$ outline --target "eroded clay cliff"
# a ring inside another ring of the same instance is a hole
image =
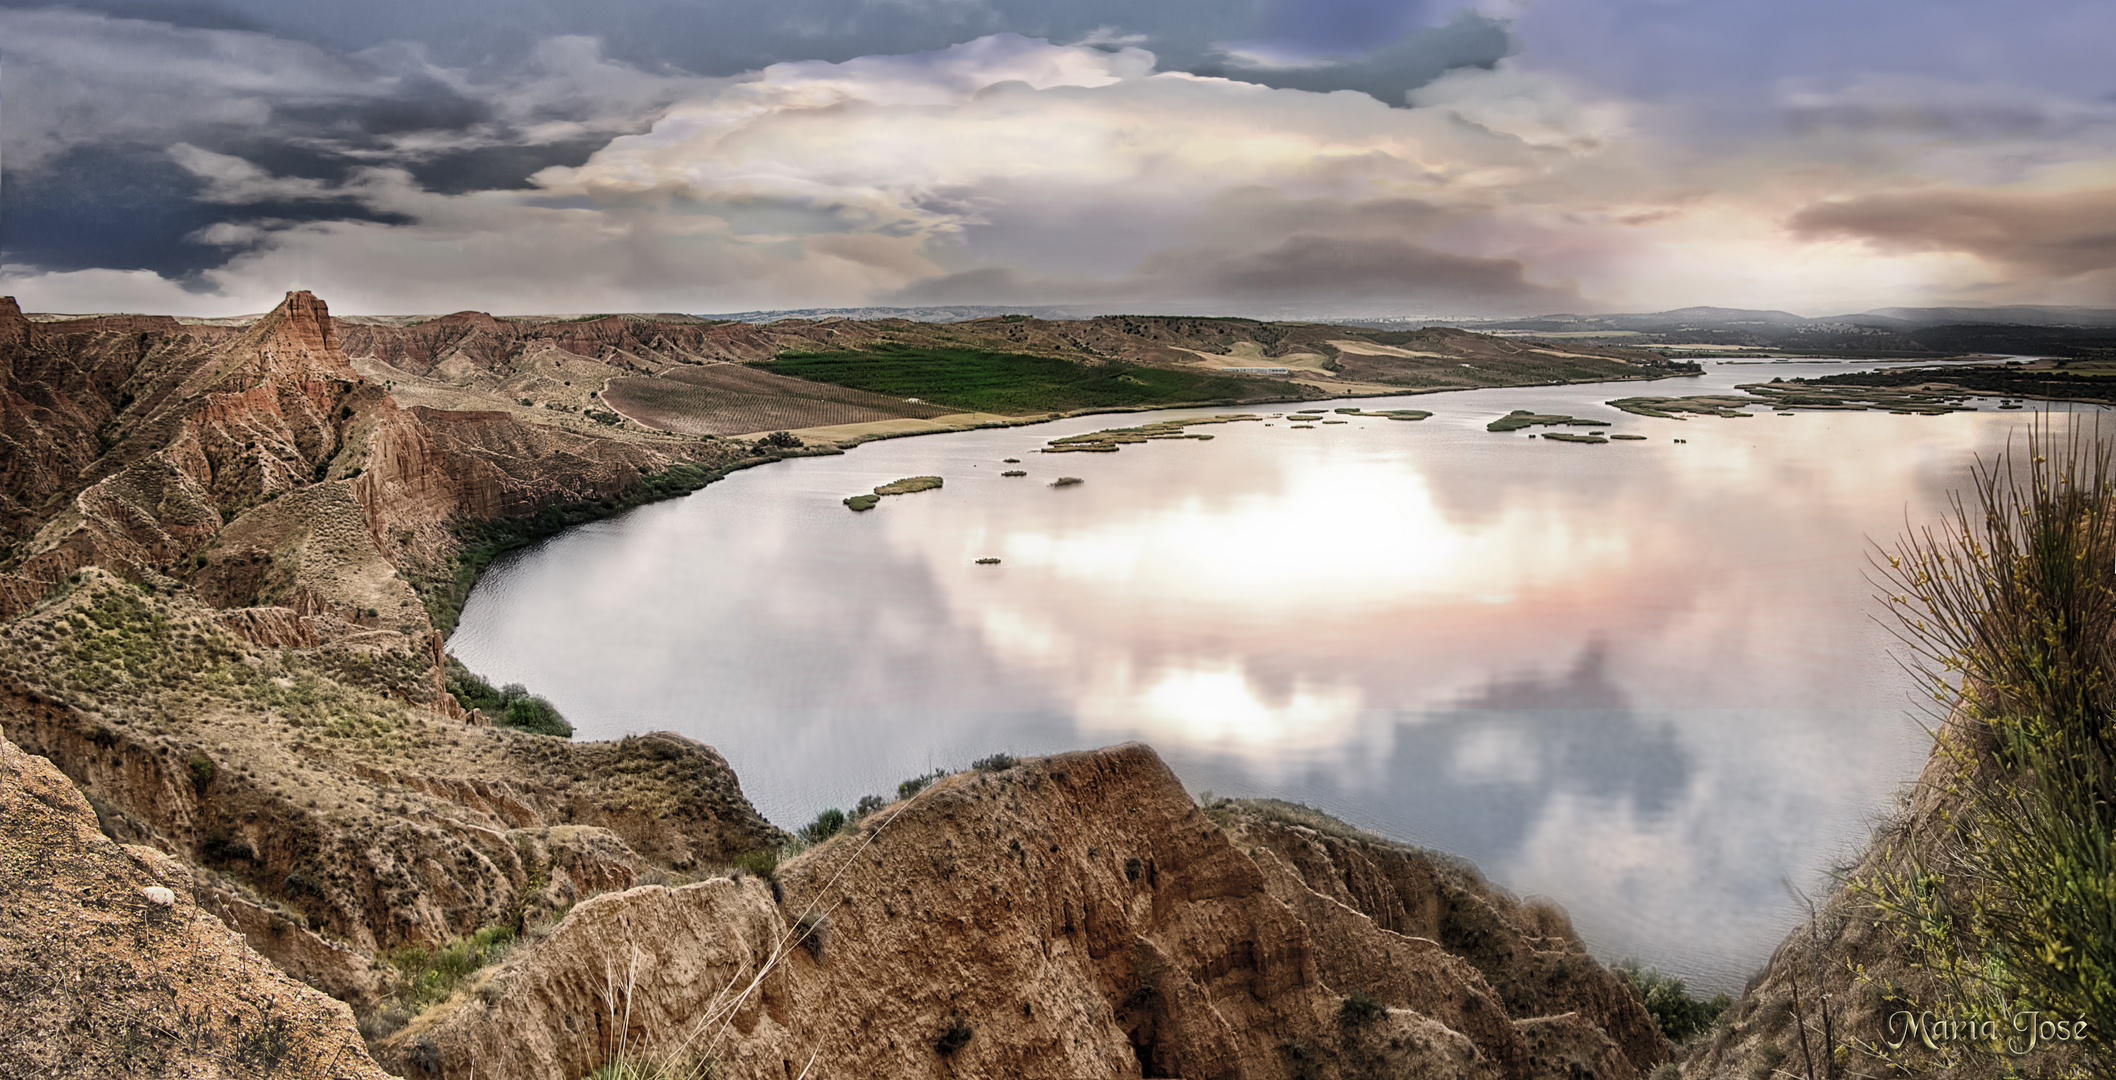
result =
[[[378,629],[402,635],[412,647],[434,652],[430,622],[409,583],[447,573],[463,521],[526,517],[546,507],[610,498],[680,461],[718,470],[741,460],[747,451],[706,441],[616,431],[553,414],[543,423],[492,410],[405,409],[351,366],[324,302],[297,291],[246,330],[179,325],[167,319],[136,326],[108,318],[32,324],[7,300],[0,307],[0,526],[10,547],[0,555],[0,618],[26,611],[52,585],[83,566],[96,565],[135,578],[150,571],[191,582],[217,607],[283,607],[307,623],[297,632],[321,640]]]
[[[487,925],[519,923],[593,892],[630,886],[643,873],[721,864],[738,854],[778,844],[783,834],[755,814],[725,762],[711,749],[673,735],[580,744],[456,720],[411,701],[424,676],[421,660],[352,642],[318,649],[262,647],[227,627],[228,617],[172,588],[144,587],[91,567],[30,613],[0,627],[0,723],[25,750],[48,757],[84,793],[110,836],[165,852],[197,868],[199,902],[295,976],[364,1010],[374,1007],[391,977],[379,954],[407,945],[433,947]]]
[[[0,1073],[25,1080],[116,1077],[203,1078],[270,1076],[304,1080],[381,1080],[386,1074],[367,1056],[348,1007],[275,969],[211,913],[187,867],[163,852],[137,845],[120,846],[98,831],[96,814],[72,783],[45,760],[0,737],[0,1002]]]
[[[737,872],[677,887],[649,886],[586,901],[544,937],[387,1042],[381,1060],[410,1077],[496,1075],[572,1080],[619,1056],[708,1058],[723,1077],[1127,1076],[1213,1078],[1416,1076],[1514,1078],[1642,1076],[1667,1055],[1638,1001],[1590,960],[1553,909],[1521,905],[1460,869],[1433,874],[1431,857],[1225,810],[1231,829],[1198,808],[1151,750],[1137,744],[954,776],[780,867],[777,886]],[[1377,868],[1401,884],[1376,911],[1477,909],[1494,978],[1409,924],[1393,929],[1341,899],[1343,883]],[[1310,889],[1292,864],[1305,854],[1326,890]],[[1543,1002],[1550,1012],[1508,1014],[1507,997]],[[1345,1003],[1358,990],[1382,1006],[1366,1012]],[[1552,974],[1546,959],[1568,964],[1571,975]]]

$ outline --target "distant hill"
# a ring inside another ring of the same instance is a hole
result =
[[[1856,316],[1838,317],[1844,319],[1883,317],[1918,325],[1967,324],[2055,327],[2116,327],[2116,309],[2027,305],[1986,307],[1882,308]]]
[[[1016,314],[1049,320],[1087,319],[1103,313],[1090,308],[1077,306],[1000,306],[955,305],[923,307],[854,307],[759,310],[709,315],[708,318],[749,323],[766,323],[789,319],[815,320],[840,319],[862,320],[903,319],[918,322],[958,322]]]
[[[1782,311],[1712,307],[1692,307],[1652,313],[1552,314],[1528,318],[1439,320],[1396,316],[1347,321],[1383,329],[1444,325],[1509,336],[1594,340],[1634,347],[1768,350],[1772,351],[1877,356],[1943,356],[1980,352],[2093,359],[2116,349],[2116,309],[2019,305],[2002,307],[1887,308],[1869,312],[1810,318]]]

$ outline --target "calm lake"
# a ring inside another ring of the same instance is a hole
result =
[[[1304,801],[1386,836],[1462,855],[1513,891],[1556,897],[1601,958],[1637,957],[1713,990],[1736,991],[1801,914],[1791,889],[1825,892],[1827,868],[1854,855],[1928,752],[1914,694],[1865,574],[1872,540],[1892,546],[1908,524],[1934,523],[1975,458],[2023,434],[2034,410],[1915,416],[1854,412],[1669,420],[1626,415],[1601,403],[1623,395],[1708,393],[1744,382],[1855,369],[1848,364],[1708,364],[1704,378],[1081,418],[1033,427],[901,439],[741,472],[694,495],[575,530],[497,563],[471,597],[449,648],[496,684],[518,680],[554,700],[587,739],[672,729],[718,747],[762,812],[787,828],[937,766],[958,768],[999,749],[1025,755],[1147,740],[1193,790]],[[1283,419],[1195,428],[1215,438],[1133,444],[1114,454],[1037,454],[1050,438],[1189,415],[1339,406],[1433,410],[1419,423],[1360,418],[1300,431]],[[1609,420],[1648,441],[1577,446],[1484,429],[1513,408]],[[903,476],[943,475],[947,486],[852,514],[839,499]]]

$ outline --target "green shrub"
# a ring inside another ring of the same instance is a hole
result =
[[[1343,998],[1337,1017],[1339,1025],[1346,1028],[1365,1027],[1386,1014],[1387,1007],[1378,1000],[1362,991],[1354,990]]]
[[[732,861],[733,866],[767,881],[775,881],[780,857],[779,849],[771,848],[742,854],[735,857]]]
[[[572,737],[574,730],[552,703],[543,697],[531,694],[522,683],[510,683],[497,690],[451,655],[445,658],[445,687],[464,709],[479,709],[494,723],[532,733],[560,737]]]
[[[944,779],[948,774],[945,770],[935,769],[934,771],[902,781],[897,787],[898,799],[909,799],[939,780]]]
[[[2076,425],[2064,440],[2042,424],[2029,433],[2027,462],[2010,453],[1974,472],[1973,498],[1957,500],[1945,528],[1913,534],[1879,569],[1903,639],[1921,653],[1922,671],[1942,706],[1956,704],[1955,730],[1943,732],[1941,747],[1955,771],[1949,785],[1965,795],[1939,851],[1911,850],[1912,869],[1901,875],[1883,874],[1864,884],[1916,967],[1948,989],[1951,1013],[1997,1020],[2002,1031],[2020,1006],[2087,1021],[2096,1033],[2116,1028],[2116,801],[2116,574],[2116,445]],[[2106,1074],[2110,1051],[2090,1042],[2082,1052]]]
[[[391,995],[402,1007],[415,1014],[447,999],[462,982],[481,968],[504,957],[516,940],[514,929],[504,925],[493,925],[482,928],[467,936],[454,939],[438,949],[408,946],[386,953],[386,959],[397,975]]]
[[[185,760],[195,789],[202,793],[215,777],[217,770],[215,763],[201,752],[194,752]]]
[[[1634,962],[1618,964],[1615,969],[1640,992],[1648,1012],[1664,1035],[1677,1044],[1685,1043],[1708,1029],[1731,1004],[1729,997],[1723,993],[1706,1000],[1690,997],[1684,980]]]
[[[862,819],[879,810],[887,804],[885,799],[880,796],[871,794],[862,797],[856,804],[851,816],[852,820],[856,821]]]
[[[470,670],[451,654],[444,658],[445,688],[465,709],[481,709],[489,715],[495,715],[504,709],[504,703],[499,692],[487,681]]]
[[[846,813],[839,808],[829,808],[819,813],[813,821],[799,829],[797,835],[807,844],[818,844],[834,836],[844,829],[848,820]]]
[[[526,695],[509,700],[500,716],[495,718],[497,723],[535,734],[567,738],[573,735],[574,729],[548,700],[539,696]]]
[[[1124,864],[1124,872],[1128,882],[1136,883],[1141,875],[1143,864],[1141,859],[1135,856],[1127,858]]]
[[[804,444],[802,440],[788,431],[775,431],[757,440],[757,445],[777,449],[800,449]]]
[[[999,752],[973,762],[973,768],[981,772],[1000,772],[1014,768],[1021,762],[1009,753]]]

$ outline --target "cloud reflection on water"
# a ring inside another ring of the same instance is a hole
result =
[[[1246,423],[1216,426],[1212,442],[1147,443],[1113,455],[1030,456],[1044,439],[1109,425],[1108,419],[885,443],[739,475],[694,497],[570,534],[511,562],[478,588],[452,647],[479,671],[548,692],[591,737],[673,727],[720,746],[766,813],[790,824],[937,764],[957,766],[999,748],[1027,754],[1144,738],[1194,786],[1308,801],[1387,835],[1460,853],[1508,886],[1557,896],[1606,955],[1637,954],[1713,986],[1737,986],[1793,915],[1780,879],[1806,884],[1856,842],[1924,752],[1860,575],[1865,542],[1932,516],[1974,452],[2001,444],[2012,418],[1991,413],[1929,418],[1855,414],[1679,422],[1617,418],[1653,441],[1580,448],[1484,432],[1483,422],[1512,408],[1602,416],[1608,388],[1556,387],[1418,398],[1438,415],[1417,424],[1366,421],[1302,431]],[[837,497],[898,476],[946,475],[947,487],[849,516]],[[1028,480],[997,477],[1004,456],[1025,457]],[[1641,392],[1708,393],[1726,377]],[[1088,478],[1073,489],[1046,486],[1060,471]]]

